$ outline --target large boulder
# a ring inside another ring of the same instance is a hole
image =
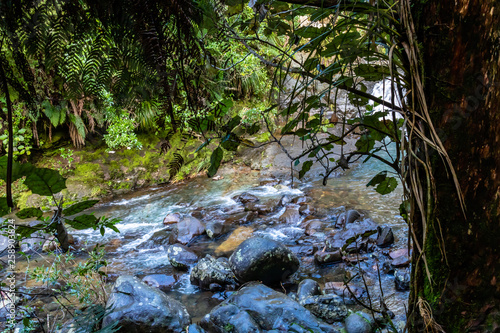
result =
[[[194,217],[190,216],[187,216],[177,223],[178,236],[177,237],[178,242],[185,245],[191,241],[195,237],[204,233],[205,231],[205,225],[201,221]]]
[[[189,315],[185,307],[179,302],[171,298],[161,291],[147,285],[136,278],[131,276],[122,276],[117,279],[106,307],[113,310],[103,318],[103,327],[116,322],[121,327],[118,332],[123,333],[137,333],[141,332],[158,333],[174,333],[183,332],[191,322]]]
[[[273,284],[284,280],[299,268],[299,261],[292,251],[281,243],[276,241],[259,237],[253,237],[242,242],[231,256],[229,260],[231,268],[235,275],[241,282],[256,281],[261,281],[266,284]]]
[[[191,250],[185,246],[179,244],[175,244],[168,247],[167,252],[168,259],[171,265],[175,268],[182,270],[188,270],[190,266],[195,264],[198,260],[198,255]]]
[[[264,285],[257,283],[250,283],[233,294],[227,299],[216,307],[207,315],[203,319],[200,325],[208,331],[221,333],[229,331],[226,329],[231,328],[231,332],[262,332],[274,330],[278,332],[339,332],[334,328],[319,320],[309,311],[291,298]]]
[[[209,255],[206,256],[206,257],[200,260],[192,270],[190,276],[191,284],[199,286],[202,289],[209,290],[214,288],[214,284],[223,287],[230,285],[237,285],[236,278],[231,270],[226,258],[222,258],[216,259]]]

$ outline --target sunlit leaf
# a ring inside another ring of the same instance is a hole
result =
[[[82,201],[68,207],[63,210],[63,214],[67,215],[68,216],[76,214],[81,212],[88,208],[93,207],[97,202],[98,204],[99,200],[89,200],[85,201]]]

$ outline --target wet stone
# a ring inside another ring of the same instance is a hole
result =
[[[299,267],[299,261],[292,251],[283,244],[276,241],[259,237],[253,237],[242,242],[231,256],[229,260],[231,268],[235,275],[241,282],[256,281],[261,281],[266,284],[270,284],[285,280],[290,275],[294,273]]]
[[[409,258],[406,256],[401,256],[396,258],[392,261],[391,265],[397,268],[409,266],[410,262],[410,258]]]
[[[258,197],[249,193],[244,192],[244,193],[241,194],[237,196],[233,197],[233,201],[234,200],[243,204],[244,205],[250,202],[254,203],[260,201]]]
[[[167,252],[168,259],[171,265],[175,268],[182,270],[188,270],[190,266],[194,265],[198,260],[198,256],[192,250],[185,246],[179,244],[175,244],[168,247]]]
[[[164,218],[163,223],[164,224],[166,225],[178,223],[181,219],[181,215],[178,213],[170,213]]]
[[[297,224],[300,220],[300,214],[297,208],[288,207],[285,211],[279,218],[279,222],[282,223],[293,224]]]
[[[309,215],[314,213],[314,209],[312,205],[305,203],[303,204],[301,204],[299,208],[299,213],[302,215]]]
[[[379,247],[385,247],[389,246],[394,243],[394,237],[393,233],[392,228],[388,227],[378,227],[378,235],[377,240],[376,242]]]
[[[344,323],[345,327],[347,333],[372,333],[372,326],[373,318],[370,317],[369,314],[362,312],[357,312],[352,314],[347,317]]]
[[[329,252],[319,251],[314,254],[314,256],[316,263],[321,264],[327,264],[331,263],[340,262],[342,261],[342,255],[339,249],[338,251]]]
[[[173,276],[169,276],[164,274],[153,274],[147,276],[142,279],[142,282],[152,287],[160,289],[162,291],[166,292],[171,290],[173,286],[177,281]]]
[[[401,291],[406,291],[410,289],[410,274],[408,269],[402,269],[404,270],[397,269],[394,274],[395,282],[395,286],[396,290]]]
[[[324,295],[319,295],[306,297],[305,299],[300,300],[300,304],[310,311],[316,316],[320,318],[329,323],[343,320],[348,314],[347,308],[340,297],[336,295],[332,294],[328,294]]]
[[[308,297],[310,296],[321,295],[322,293],[320,285],[315,281],[311,279],[306,279],[302,281],[301,281],[298,287],[297,296],[298,300],[303,300]]]
[[[192,322],[185,307],[179,302],[168,296],[163,292],[155,288],[149,286],[134,277],[128,276],[121,276],[116,282],[105,308],[113,309],[103,319],[103,327],[115,323],[122,327],[120,331],[124,333],[147,332],[153,333],[174,332],[182,332]]]
[[[236,279],[227,261],[223,260],[217,260],[208,254],[206,257],[200,260],[192,270],[190,276],[190,283],[196,285],[205,290],[210,290],[210,285],[214,283],[224,287],[228,285],[237,285]]]
[[[354,299],[358,297],[358,299],[362,297],[364,293],[364,289],[363,289],[352,284],[348,284],[347,286],[342,282],[326,282],[324,288],[325,293],[329,293],[334,294],[342,298],[345,303],[354,303]]]
[[[196,218],[191,216],[187,216],[180,221],[177,225],[178,235],[176,240],[182,244],[186,244],[190,242],[193,238],[204,233],[205,231],[205,226],[201,221]]]

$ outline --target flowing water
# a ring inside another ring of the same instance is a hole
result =
[[[122,222],[118,224],[119,235],[108,229],[102,238],[98,231],[73,231],[79,243],[91,247],[98,243],[107,245],[108,272],[118,275],[130,274],[140,277],[150,274],[165,274],[174,276],[177,282],[170,294],[185,304],[195,321],[200,318],[223,299],[224,294],[204,292],[189,283],[189,274],[177,271],[169,265],[166,250],[163,246],[149,248],[141,246],[156,232],[164,228],[162,221],[168,213],[195,214],[203,216],[202,221],[209,221],[213,219],[223,219],[229,214],[242,211],[243,207],[231,198],[245,192],[253,194],[263,201],[278,200],[285,195],[291,198],[302,196],[312,197],[312,206],[333,222],[340,211],[344,208],[354,208],[369,215],[375,222],[392,227],[396,238],[397,247],[403,247],[406,241],[406,224],[398,214],[398,208],[401,201],[402,191],[400,187],[390,194],[382,196],[366,185],[374,175],[386,168],[376,160],[367,163],[358,165],[346,175],[329,179],[328,184],[324,187],[319,179],[297,184],[292,188],[289,181],[283,179],[280,185],[262,185],[264,179],[258,171],[234,172],[226,172],[223,179],[218,181],[200,177],[175,185],[144,189],[103,204],[94,209],[97,215],[120,218]],[[377,267],[370,261],[364,262],[357,268],[347,268],[343,263],[320,268],[310,261],[301,264],[301,268],[297,274],[297,279],[312,278],[323,284],[330,281],[342,282],[346,272],[361,268],[369,281],[368,285],[374,299],[379,296]],[[279,240],[291,247],[304,245],[304,230],[298,224],[294,225],[274,223],[285,209],[284,208],[268,216],[260,216],[246,226],[254,229],[254,234]],[[403,319],[407,293],[394,291],[393,277],[384,275],[382,282],[387,304],[391,310],[397,314],[399,319]],[[197,237],[189,246],[202,256],[206,254],[214,254],[215,250],[227,237],[211,240],[206,235]],[[324,233],[314,234],[320,245],[324,240]]]

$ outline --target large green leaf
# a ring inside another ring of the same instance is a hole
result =
[[[83,211],[84,210],[94,206],[95,204],[99,202],[99,200],[86,200],[88,201],[83,201],[75,204],[68,207],[63,210],[63,214],[67,215],[68,216],[76,214]]]
[[[217,173],[218,169],[220,166],[223,156],[223,152],[222,148],[218,147],[214,150],[214,151],[211,156],[210,162],[210,166],[207,172],[208,177],[212,177]]]
[[[230,133],[224,137],[221,143],[221,147],[229,151],[236,151],[240,143],[240,141],[238,137],[234,134],[232,133]]]
[[[230,132],[237,126],[241,123],[242,118],[239,116],[235,116],[226,124],[224,129],[228,132]]]
[[[363,152],[367,153],[371,151],[374,147],[375,143],[375,140],[370,136],[372,135],[363,134],[357,141],[355,145],[357,148],[359,152]]]
[[[375,190],[379,193],[383,195],[390,193],[393,191],[394,191],[398,184],[396,178],[394,177],[388,177],[375,188]]]
[[[21,178],[21,177],[29,175],[34,168],[33,164],[27,163],[21,164],[15,161],[13,161],[12,174],[12,181],[15,181]],[[7,155],[5,155],[0,157],[0,179],[4,180],[5,182],[7,179]]]
[[[43,216],[43,212],[38,208],[30,207],[32,208],[26,208],[16,213],[16,216],[21,219],[27,219],[33,217],[40,218]]]
[[[76,217],[72,220],[68,219],[65,220],[67,224],[74,228],[78,230],[82,230],[90,228],[96,228],[98,223],[99,219],[93,215],[84,214]]]
[[[299,173],[299,179],[302,179],[305,174],[309,171],[313,164],[313,161],[309,160],[304,162],[301,171]]]
[[[256,134],[260,129],[260,125],[256,122],[246,129],[247,134],[252,135]]]
[[[397,186],[397,181],[395,177],[387,177],[387,171],[382,171],[370,180],[366,186],[376,186],[375,190],[379,193],[383,195],[387,194],[393,191],[394,191]]]
[[[33,193],[45,196],[49,196],[59,192],[66,188],[65,182],[65,178],[62,177],[58,171],[50,169],[44,168],[34,168],[29,175],[28,174],[24,183]]]
[[[9,214],[11,210],[9,206],[8,208],[7,202],[7,198],[5,197],[0,197],[0,216],[3,216]]]

